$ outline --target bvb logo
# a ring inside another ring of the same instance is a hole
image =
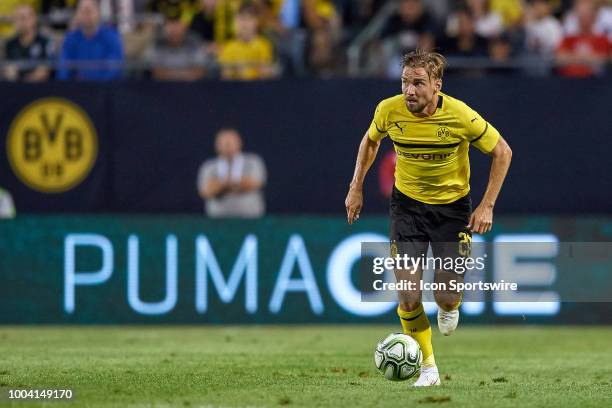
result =
[[[445,141],[450,135],[450,130],[446,127],[440,127],[437,132],[437,136],[441,141]]]
[[[465,257],[469,257],[471,256],[472,244],[472,238],[470,234],[466,232],[460,232],[458,235],[459,240],[458,245],[458,251],[461,256]]]
[[[27,185],[33,189],[47,193],[58,193],[72,189],[86,177],[95,162],[97,153],[97,137],[95,128],[88,116],[81,108],[68,100],[57,98],[44,98],[31,103],[23,109],[12,122],[7,139],[7,151],[9,161],[16,175]]]

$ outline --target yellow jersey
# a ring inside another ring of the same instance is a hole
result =
[[[253,80],[260,79],[260,70],[262,66],[268,66],[272,64],[273,60],[273,51],[271,43],[264,36],[257,36],[253,40],[246,42],[239,39],[234,39],[227,42],[223,47],[220,55],[219,60],[224,70],[224,79]]]
[[[374,141],[379,141],[387,136],[392,140],[397,156],[395,172],[395,186],[402,193],[416,200],[430,204],[446,204],[456,201],[469,193],[470,185],[469,145],[473,145],[485,153],[490,153],[500,138],[499,132],[476,112],[461,101],[439,92],[438,104],[435,113],[428,117],[416,117],[408,109],[403,95],[398,95],[381,101],[376,108],[373,120],[368,130],[368,137]]]
[[[0,23],[0,38],[8,38],[14,34],[14,29],[12,21],[11,21],[18,6],[25,4],[30,4],[38,15],[40,8],[40,0],[0,0],[0,16],[5,20]]]

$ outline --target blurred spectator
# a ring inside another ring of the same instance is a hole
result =
[[[498,14],[501,18],[503,24],[506,29],[511,29],[520,24],[523,16],[523,7],[522,0],[489,0],[489,5],[491,12]]]
[[[505,34],[490,39],[488,46],[489,56],[492,66],[486,71],[490,74],[503,74],[507,75],[511,74],[515,74],[519,72],[516,66],[512,65],[513,49],[509,35]]]
[[[130,0],[133,4],[133,8],[135,13],[140,14],[148,13],[150,12],[150,8],[151,0]]]
[[[101,20],[103,23],[116,26],[121,33],[131,33],[135,26],[134,24],[135,0],[98,0],[100,8]]]
[[[578,1],[573,11],[578,20],[579,30],[577,35],[569,35],[563,38],[557,51],[557,62],[560,67],[558,70],[561,75],[575,77],[586,77],[595,75],[601,73],[608,57],[610,56],[612,45],[605,34],[594,34],[594,25],[596,14],[596,10],[594,4],[588,1]]]
[[[236,217],[253,218],[264,216],[265,211],[265,204],[262,189],[266,181],[266,170],[263,160],[256,154],[242,153],[242,140],[237,130],[230,128],[226,128],[218,131],[215,142],[217,157],[204,162],[200,168],[197,181],[198,192],[205,201],[206,214],[210,217],[217,218]]]
[[[305,32],[298,30],[291,30],[285,23],[281,16],[284,6],[293,0],[251,0],[258,17],[260,33],[267,38],[268,38],[273,46],[275,66],[277,68],[276,76],[282,74],[286,76],[299,75],[305,75],[305,59],[307,36]],[[336,58],[331,58],[325,62],[324,70],[328,68],[335,69]],[[331,47],[335,49],[337,42],[335,41]],[[294,5],[299,9],[299,3]],[[300,3],[303,0],[295,0]]]
[[[498,36],[503,32],[504,28],[503,20],[501,15],[490,8],[488,0],[467,0],[466,2],[475,20],[476,32],[480,35],[487,38]]]
[[[53,30],[66,30],[75,11],[78,0],[42,0],[41,9],[42,14],[46,16],[47,23]]]
[[[461,8],[454,13],[449,19],[447,31],[447,35],[439,40],[440,51],[447,57],[471,57],[478,56],[483,57],[487,55],[487,40],[476,32],[475,22],[473,17],[468,8]]]
[[[258,18],[260,30],[266,37],[274,37],[283,34],[286,30],[286,29],[281,22],[280,18],[280,14],[282,3],[286,0],[249,0],[255,9]]]
[[[125,59],[131,61],[142,61],[154,42],[160,25],[160,17],[147,11],[148,0],[111,0],[115,3],[116,20],[119,30],[122,35],[122,44]]]
[[[426,10],[422,0],[400,0],[398,10],[388,21],[381,33],[381,38],[385,39],[392,38],[397,42],[399,54],[404,54],[417,48],[433,49],[434,45],[434,40],[437,29],[435,21],[428,11]]]
[[[528,53],[541,56],[552,56],[563,36],[562,28],[560,23],[556,18],[552,16],[552,7],[551,0],[533,0],[526,11],[526,49]]]
[[[6,65],[4,71],[4,78],[11,81],[20,80],[30,82],[35,82],[46,81],[50,75],[50,70],[46,62],[54,57],[54,45],[51,39],[39,32],[37,17],[36,13],[31,5],[26,4],[17,7],[14,18],[14,24],[16,31],[16,35],[5,43],[5,58],[9,61],[15,61],[21,63],[30,63],[34,65],[21,67],[10,64]]]
[[[270,78],[273,74],[273,52],[272,45],[269,40],[258,34],[258,22],[255,10],[251,5],[244,5],[235,17],[236,37],[223,45],[219,58],[222,70],[221,74],[223,79],[237,80],[253,80]]]
[[[469,58],[475,57],[486,58],[488,54],[488,40],[477,33],[475,27],[475,21],[470,11],[467,7],[460,8],[449,17],[446,31],[446,35],[438,39],[439,49],[445,56],[451,59],[455,59],[448,68],[449,73],[474,76],[479,76],[484,74],[484,70],[480,67],[475,66]]]
[[[274,7],[267,7],[274,13],[265,12],[274,19],[272,25],[268,22],[264,24],[264,34],[269,36],[275,47],[275,58],[282,70],[283,76],[304,76],[306,73],[306,56],[309,38],[308,31],[306,28],[307,23],[302,12],[303,4],[301,0],[261,0],[260,3],[271,3]],[[329,45],[333,47],[336,45]]]
[[[204,66],[207,60],[206,56],[196,36],[188,32],[184,24],[178,18],[166,18],[163,28],[163,35],[149,52],[147,58],[152,66],[152,74],[154,79],[158,80],[181,81],[192,81],[202,79],[205,74],[205,70]]]
[[[96,0],[79,0],[74,22],[75,28],[66,35],[61,51],[60,66],[56,77],[61,80],[73,79],[86,80],[106,80],[117,79],[121,77],[121,64],[123,60],[123,49],[120,35],[112,26],[104,26],[100,24],[100,10]],[[87,65],[87,67],[73,67],[69,64],[76,64]]]
[[[214,35],[215,43],[221,44],[235,37],[235,17],[242,5],[243,0],[218,0],[215,8]]]
[[[571,9],[575,0],[551,0],[551,2],[553,6],[553,12],[554,16],[560,20],[561,20],[566,13]]]
[[[166,18],[176,19],[176,18],[180,19],[182,23],[188,26],[190,23],[192,18],[196,13],[198,9],[198,0],[150,0],[147,7],[148,11],[162,14]]]
[[[348,30],[351,39],[360,32],[377,13],[386,1],[384,0],[363,0],[359,1],[349,0],[337,0],[335,4],[338,4],[341,11],[341,18],[346,30]],[[444,6],[444,2],[435,1],[435,5]],[[284,4],[289,0],[284,0],[283,4]]]
[[[452,11],[465,6],[464,0],[460,1],[442,0],[424,0],[427,10],[429,11],[436,21],[443,22],[450,15]]]
[[[512,55],[512,47],[509,39],[507,35],[500,35],[500,36],[490,39],[488,48],[489,52],[489,56],[492,61],[497,63],[504,62],[508,61]]]
[[[302,0],[302,9],[305,25],[308,31],[308,36],[306,48],[306,60],[310,72],[316,75],[329,75],[334,73],[337,68],[338,58],[337,48],[340,41],[342,23],[334,4],[329,0]]]
[[[194,15],[189,27],[189,31],[198,36],[200,40],[206,43],[214,43],[215,37],[215,13],[218,2],[218,0],[199,0],[200,7],[198,13]]]
[[[422,0],[400,0],[398,10],[390,18],[382,30],[381,34],[382,42],[382,56],[374,57],[385,63],[383,64],[382,69],[387,77],[396,78],[401,75],[401,56],[417,48],[428,50],[434,49],[437,30],[436,23],[431,15],[426,9]]]
[[[38,11],[40,4],[39,5],[40,0],[0,0],[0,38],[6,38],[14,34],[14,27],[12,23],[12,19],[18,7],[22,5],[29,5],[33,7],[35,11]]]
[[[0,189],[0,219],[5,219],[14,218],[16,214],[14,203],[11,194],[7,191],[1,188]]]
[[[524,23],[522,0],[467,0],[476,20],[476,31],[482,36],[493,41],[489,45],[490,52],[492,44],[494,49],[498,48],[501,51],[507,42],[510,46],[511,50],[516,47],[522,49],[525,43],[524,34]]]
[[[145,0],[97,0],[100,11],[100,17],[102,22],[106,24],[116,25],[123,32],[128,32],[132,30],[135,3]],[[56,30],[65,30],[71,27],[71,20],[75,12],[79,0],[42,0],[42,12],[45,16],[47,20],[47,25]]]
[[[596,14],[593,29],[593,33],[606,35],[611,42],[612,40],[612,2],[604,0],[575,0],[573,8],[570,11],[565,17],[563,27],[566,35],[577,35],[580,30],[580,25],[577,10],[581,3],[585,3],[596,9]]]

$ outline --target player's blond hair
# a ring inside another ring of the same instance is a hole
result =
[[[428,74],[430,78],[437,79],[442,79],[447,62],[444,56],[439,53],[431,51],[426,51],[421,49],[417,49],[406,54],[402,58],[402,68],[424,68]]]

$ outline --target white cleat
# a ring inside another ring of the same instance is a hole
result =
[[[452,334],[455,330],[458,324],[459,318],[459,310],[455,310],[448,312],[442,309],[443,308],[438,308],[438,313],[437,318],[439,330],[443,335],[448,336]]]
[[[419,377],[413,386],[418,387],[439,386],[441,383],[438,371],[437,366],[424,366],[421,368],[421,372]]]

